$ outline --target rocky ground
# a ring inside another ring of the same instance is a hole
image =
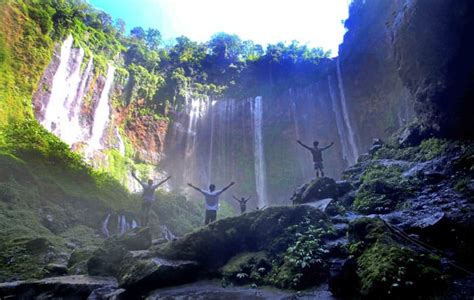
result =
[[[265,299],[301,297],[327,299],[332,297],[347,298],[428,298],[471,299],[474,294],[473,271],[474,183],[473,176],[474,148],[470,143],[419,137],[416,132],[407,131],[386,142],[376,140],[368,154],[361,156],[358,163],[344,172],[344,181],[338,181],[328,178],[316,179],[298,188],[291,199],[293,205],[269,208],[218,221],[175,240],[153,239],[149,228],[138,228],[120,236],[112,236],[99,248],[74,250],[63,273],[70,275],[42,280],[5,283],[0,285],[0,296],[45,297],[51,296],[75,298],[104,299],[135,299],[141,297],[174,299],[189,296],[234,299]],[[261,287],[273,287],[279,290],[270,290]]]

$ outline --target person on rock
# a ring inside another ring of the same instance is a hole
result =
[[[149,179],[147,183],[143,182],[138,178],[134,172],[132,172],[132,177],[136,179],[139,182],[143,189],[143,193],[142,195],[143,199],[141,215],[141,222],[142,226],[147,226],[149,221],[149,216],[153,202],[155,201],[155,193],[156,189],[167,181],[172,177],[170,176],[155,185],[153,179]]]
[[[217,211],[219,207],[219,196],[233,185],[236,183],[232,182],[224,188],[220,190],[216,191],[216,188],[214,184],[209,184],[209,191],[205,191],[195,186],[190,183],[188,185],[199,192],[204,195],[205,199],[205,225],[207,225],[211,222],[215,221],[217,217]]]
[[[240,206],[241,214],[245,213],[246,211],[246,203],[252,198],[250,197],[246,199],[243,197],[240,199],[236,198],[238,197],[233,196],[234,199],[238,202]]]
[[[331,142],[331,144],[325,147],[321,148],[317,147],[319,146],[319,142],[318,141],[314,141],[313,143],[313,147],[310,147],[304,144],[299,140],[297,140],[297,143],[311,152],[313,159],[314,168],[316,173],[316,178],[318,178],[320,173],[322,178],[323,176],[324,178],[324,169],[322,156],[322,152],[328,149],[334,145],[334,142]]]

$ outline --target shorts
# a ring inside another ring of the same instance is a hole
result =
[[[149,211],[151,209],[153,202],[151,201],[143,201],[142,206],[142,211]]]
[[[314,162],[314,169],[317,170],[323,170],[324,168],[324,167],[322,162]]]
[[[208,223],[216,221],[217,215],[217,211],[215,210],[206,210],[205,213],[205,225],[210,224]]]

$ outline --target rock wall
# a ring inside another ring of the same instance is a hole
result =
[[[344,37],[344,41],[339,48],[339,55],[341,74],[344,84],[351,119],[354,121],[358,147],[367,150],[371,144],[373,138],[387,138],[399,128],[414,120],[415,116],[413,108],[413,97],[410,90],[405,87],[398,73],[396,61],[393,51],[391,30],[387,26],[387,22],[400,7],[400,1],[354,0],[350,7],[350,15],[345,24],[348,30]]]
[[[474,43],[472,36],[474,29],[474,2],[467,0],[454,0],[410,1],[397,1],[398,10],[390,16],[388,26],[391,31],[395,58],[401,79],[414,96],[415,109],[421,122],[425,127],[430,128],[442,136],[458,138],[472,138],[474,134],[474,121],[472,117],[474,113]]]

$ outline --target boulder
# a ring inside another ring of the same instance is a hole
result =
[[[311,181],[310,183],[300,187],[294,194],[291,199],[294,204],[300,204],[328,198],[337,198],[337,191],[336,182],[331,178],[326,177],[322,177]]]
[[[60,276],[68,274],[68,269],[66,265],[58,264],[51,263],[46,266],[45,269],[47,272],[48,276]]]
[[[107,286],[113,287],[117,287],[117,283],[116,279],[109,277],[94,277],[79,275],[75,276],[71,276],[53,277],[41,280],[33,281],[20,281],[0,284],[0,298],[23,299],[48,299],[52,298],[59,299],[86,299],[91,293],[95,289]]]
[[[222,266],[232,257],[243,252],[251,252],[266,251],[270,254],[281,253],[287,250],[289,243],[294,242],[295,236],[289,233],[290,228],[294,228],[301,222],[308,222],[319,227],[324,227],[328,218],[320,211],[307,206],[299,205],[291,207],[270,207],[264,210],[250,212],[237,217],[222,219],[187,235],[178,240],[170,242],[157,250],[157,256],[175,260],[188,260],[195,261],[208,270],[216,270]]]
[[[129,251],[146,250],[152,245],[152,240],[151,233],[149,228],[136,228],[120,236],[114,236],[106,240],[102,248],[97,249],[87,263],[88,274],[96,276],[116,276],[119,272],[120,265],[124,257]]]
[[[198,263],[191,261],[187,261],[171,260],[160,258],[143,259],[130,257],[125,258],[125,263],[121,269],[119,277],[120,286],[125,289],[124,297],[126,298],[130,296],[137,297],[141,295],[145,295],[149,292],[156,289],[171,286],[187,283],[196,280],[198,273]]]

